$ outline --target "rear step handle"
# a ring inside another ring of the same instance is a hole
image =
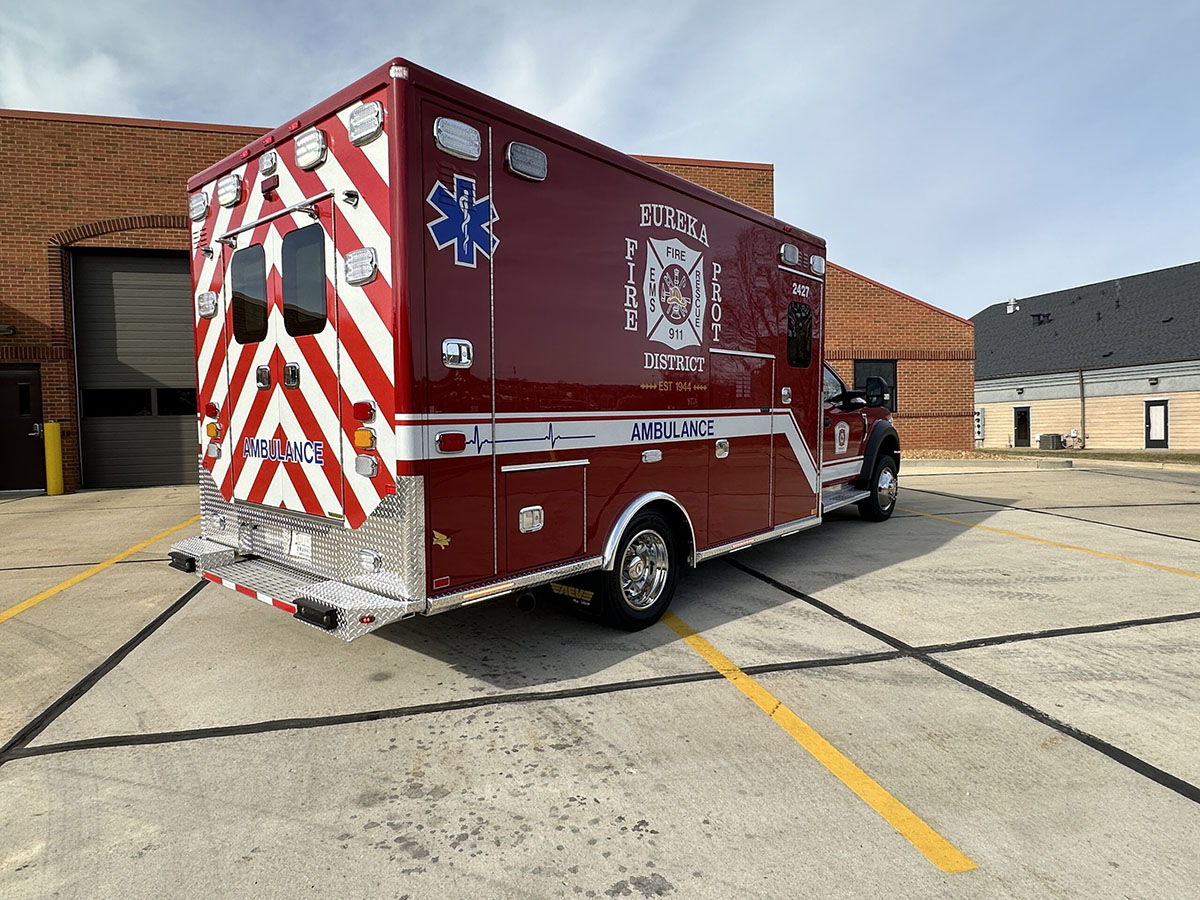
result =
[[[256,385],[259,390],[265,390],[270,388],[271,384],[271,375],[270,366],[263,365],[256,368]]]
[[[284,365],[283,376],[283,384],[285,388],[292,389],[298,388],[300,383],[300,368],[298,363],[288,363]]]

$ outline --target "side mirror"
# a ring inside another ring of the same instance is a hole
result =
[[[884,406],[890,399],[890,394],[886,383],[880,376],[871,376],[867,379],[864,393],[868,407],[876,408]]]

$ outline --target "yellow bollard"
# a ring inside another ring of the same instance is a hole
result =
[[[51,496],[63,494],[63,478],[61,432],[61,425],[57,422],[46,422],[44,426],[44,438],[46,473],[46,493]]]

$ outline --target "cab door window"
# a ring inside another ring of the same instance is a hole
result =
[[[845,391],[845,387],[842,381],[827,364],[824,368],[824,376],[822,396],[823,402],[829,402],[831,398]]]
[[[327,300],[325,260],[325,235],[323,226],[318,222],[290,232],[283,239],[281,251],[282,288],[285,330],[292,336],[313,335],[323,331],[327,317]]]
[[[236,251],[233,255],[230,266],[231,300],[234,338],[241,344],[261,342],[267,335],[267,300],[265,250],[261,244],[255,244]]]

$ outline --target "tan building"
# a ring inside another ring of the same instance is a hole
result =
[[[990,306],[974,317],[977,350],[975,393],[977,424],[976,443],[985,448],[1056,446],[1056,436],[1066,436],[1066,445],[1101,450],[1200,450],[1200,262]]]

